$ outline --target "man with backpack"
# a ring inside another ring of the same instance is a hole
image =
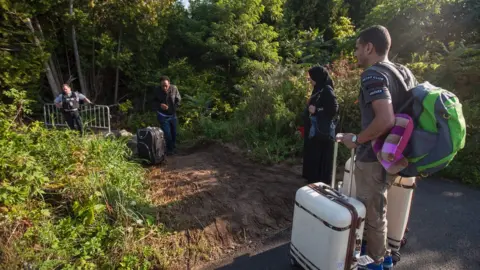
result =
[[[355,163],[355,177],[358,199],[364,203],[367,211],[366,218],[366,232],[367,254],[375,261],[366,268],[378,270],[393,267],[392,257],[387,250],[387,221],[386,217],[387,205],[387,192],[397,176],[388,174],[378,160],[372,148],[371,141],[382,136],[391,130],[395,123],[395,113],[405,104],[409,102],[410,94],[402,87],[404,83],[385,69],[375,69],[374,66],[383,65],[389,65],[397,70],[401,76],[408,89],[415,87],[418,83],[409,69],[403,66],[388,61],[388,55],[391,44],[391,40],[388,30],[382,26],[373,26],[360,33],[356,43],[356,55],[359,66],[366,69],[361,76],[361,87],[359,95],[359,102],[361,114],[361,121],[362,131],[358,134],[347,133],[341,137],[341,141],[349,148],[357,148],[357,157]],[[408,107],[403,113],[410,113]]]
[[[72,92],[70,87],[67,83],[62,86],[63,93],[57,96],[54,102],[57,108],[61,110],[68,125],[70,129],[75,129],[79,131],[82,136],[83,134],[83,125],[81,117],[79,111],[81,101],[84,101],[90,104],[93,104],[89,99],[82,94],[77,92]]]

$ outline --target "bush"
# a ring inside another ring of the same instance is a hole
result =
[[[19,126],[7,116],[15,115],[19,104],[25,104],[24,96],[18,93],[13,95],[13,106],[0,105],[0,218],[0,259],[2,267],[12,269],[21,268],[25,262],[39,269],[54,269],[95,268],[116,268],[126,263],[135,268],[152,266],[143,253],[148,251],[148,246],[135,250],[129,245],[129,241],[140,238],[155,220],[145,195],[143,183],[144,171],[141,166],[127,160],[131,154],[124,141],[105,139],[101,137],[91,137],[79,138],[68,130],[45,130],[38,121],[28,126]]]
[[[421,62],[414,62],[409,64],[409,66],[415,74],[420,83],[427,80],[434,84],[454,92],[460,99],[462,103],[464,116],[467,124],[467,135],[465,148],[461,150],[449,166],[438,174],[451,178],[457,179],[465,183],[480,186],[480,162],[477,157],[480,152],[479,142],[480,122],[480,110],[478,106],[480,99],[476,91],[480,86],[480,50],[477,46],[467,47],[459,46],[453,49],[446,55],[442,57],[438,56],[433,57],[429,55],[415,57],[414,60],[418,57]]]
[[[297,127],[303,125],[302,114],[305,107],[305,101],[311,91],[305,79],[306,68],[298,65],[278,67],[269,74],[264,74],[250,80],[239,86],[243,94],[242,101],[230,119],[226,121],[214,120],[206,113],[186,132],[193,138],[201,134],[207,138],[237,143],[246,150],[253,159],[268,163],[281,161],[299,155],[302,150],[302,140],[296,131]],[[479,49],[458,47],[445,56],[437,54],[414,55],[411,62],[405,64],[414,72],[419,82],[428,81],[452,91],[460,97],[467,123],[467,139],[465,147],[448,167],[439,174],[447,177],[460,179],[464,183],[479,185],[480,164],[476,156],[480,151],[477,145],[480,128],[478,103],[479,99],[476,94],[475,89],[480,86],[480,70]],[[335,91],[340,107],[340,123],[336,132],[352,132],[356,133],[360,131],[360,113],[357,102],[360,86],[360,75],[362,71],[354,66],[350,58],[341,58],[326,66],[333,77]],[[350,156],[350,152],[344,147],[340,146],[338,163],[340,167]]]
[[[235,86],[244,96],[228,119],[215,119],[207,113],[200,116],[198,121],[189,126],[183,125],[182,131],[186,136],[191,135],[191,139],[196,139],[200,133],[206,138],[235,143],[246,150],[253,159],[266,163],[278,162],[299,154],[301,141],[296,128],[302,124],[301,116],[309,90],[304,69],[294,65],[285,67],[277,67],[268,74],[261,74],[244,82],[244,84]]]
[[[459,152],[457,156],[449,167],[443,173],[445,176],[458,179],[465,183],[480,186],[480,160],[477,158],[480,152],[479,142],[480,124],[480,110],[478,105],[480,101],[480,97],[477,90],[480,86],[480,47],[476,46],[466,47],[460,46],[452,51],[443,59],[440,66],[431,76],[437,80],[439,85],[451,90],[458,95],[463,105],[463,110],[467,125],[467,135],[465,148]]]
[[[243,92],[243,98],[230,120],[222,121],[214,120],[207,115],[203,117],[189,130],[189,134],[201,134],[207,138],[236,143],[246,150],[250,157],[263,163],[273,163],[300,156],[303,149],[303,140],[297,130],[299,126],[303,126],[303,115],[307,100],[312,90],[306,79],[308,67],[297,65],[289,65],[282,67],[278,67],[269,74],[261,74],[237,87]],[[354,132],[359,131],[360,123],[360,117],[358,107],[355,102],[358,96],[359,86],[360,70],[350,65],[348,59],[341,59],[327,66],[334,80],[335,90],[340,106],[341,120],[337,132],[345,131]],[[340,162],[344,163],[349,156],[349,152],[341,146],[340,155]]]

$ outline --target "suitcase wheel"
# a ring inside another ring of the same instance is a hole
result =
[[[398,264],[396,263],[400,261],[401,257],[400,253],[397,251],[393,251],[391,255],[392,257],[393,264],[395,265]]]
[[[407,238],[404,237],[401,241],[400,247],[401,246],[402,247],[406,245],[407,243]]]
[[[299,265],[295,258],[292,256],[290,256],[290,263],[291,267],[295,268],[299,267]]]

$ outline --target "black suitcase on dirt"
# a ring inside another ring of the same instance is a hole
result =
[[[163,131],[158,127],[146,127],[148,128],[137,129],[137,144],[138,156],[142,159],[147,161],[151,165],[159,164],[165,159],[166,145]]]

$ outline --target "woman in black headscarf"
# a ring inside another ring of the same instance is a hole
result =
[[[333,82],[327,70],[319,66],[311,68],[308,72],[309,75],[308,79],[313,86],[313,90],[311,96],[308,101],[305,111],[305,131],[303,165],[303,169],[302,176],[307,179],[308,183],[322,182],[329,185],[331,184],[333,161],[333,150],[334,146],[335,130],[337,122],[338,103],[335,96],[333,86]]]

